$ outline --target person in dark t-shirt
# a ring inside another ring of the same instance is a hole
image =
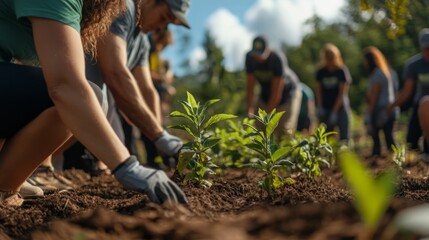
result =
[[[301,88],[299,84],[300,80],[293,70],[289,68],[285,55],[281,52],[270,49],[267,42],[266,38],[262,36],[258,36],[253,41],[252,50],[247,53],[245,61],[247,76],[247,112],[250,116],[255,113],[254,104],[254,90],[256,81],[260,84],[260,92],[256,107],[271,112],[275,107],[277,111],[286,111],[279,123],[277,130],[277,134],[281,137],[285,133],[290,134],[296,131],[297,124],[302,95]]]
[[[343,62],[340,51],[335,45],[329,43],[326,44],[321,53],[322,64],[316,73],[316,86],[317,114],[320,122],[325,123],[328,131],[331,131],[338,126],[340,134],[340,140],[348,140],[350,132],[350,107],[348,93],[348,89],[352,80],[348,69]]]
[[[429,28],[426,28],[420,31],[419,38],[421,53],[410,58],[406,64],[403,76],[405,83],[403,88],[396,98],[394,102],[385,109],[387,113],[392,112],[394,108],[405,104],[409,99],[413,99],[413,108],[411,117],[409,121],[407,137],[407,142],[412,150],[420,151],[419,140],[422,135],[422,131],[421,124],[426,124],[419,121],[418,111],[420,102],[425,96],[429,95]],[[429,147],[426,141],[424,142],[423,151],[425,154],[429,154]]]

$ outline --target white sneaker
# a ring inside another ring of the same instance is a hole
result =
[[[19,191],[19,193],[24,199],[29,198],[38,198],[44,196],[44,194],[43,190],[39,187],[35,186],[31,184],[27,181],[25,181],[21,187]]]

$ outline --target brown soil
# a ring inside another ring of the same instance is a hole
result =
[[[429,183],[427,179],[429,167],[421,162],[412,162],[405,166],[396,196],[391,203],[376,232],[370,237],[353,205],[352,196],[346,187],[337,166],[323,170],[324,175],[316,179],[310,179],[302,176],[296,177],[296,184],[284,186],[273,199],[268,199],[257,184],[258,173],[250,169],[226,170],[213,178],[213,186],[207,189],[189,185],[179,184],[188,197],[189,206],[175,206],[166,204],[159,206],[151,203],[145,195],[131,191],[124,190],[112,176],[104,175],[89,179],[83,172],[75,170],[65,172],[66,177],[72,178],[79,186],[75,190],[49,193],[44,198],[27,201],[20,209],[0,205],[0,239],[117,239],[222,239],[246,240],[261,239],[396,239],[397,233],[390,231],[389,226],[397,213],[402,209],[420,204],[429,200]],[[364,161],[376,173],[390,165],[391,159],[386,157]]]

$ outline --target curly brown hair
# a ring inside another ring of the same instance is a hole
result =
[[[83,4],[81,26],[81,36],[82,42],[85,52],[95,56],[96,50],[97,41],[100,37],[106,33],[110,25],[115,18],[120,14],[125,11],[126,7],[125,0],[84,0]]]

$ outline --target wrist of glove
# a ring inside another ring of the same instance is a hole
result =
[[[157,204],[161,204],[166,201],[174,201],[172,202],[187,204],[188,202],[185,195],[179,187],[172,181],[168,177],[163,171],[153,169],[144,167],[138,161],[135,156],[130,156],[128,159],[115,168],[112,172],[118,181],[122,184],[124,188],[131,190],[136,190],[147,194],[150,199]]]
[[[325,117],[326,113],[323,107],[319,106],[318,108],[317,106],[316,113],[317,117],[320,119],[326,118]]]
[[[158,151],[161,155],[172,157],[172,156],[176,156],[180,153],[179,152],[183,145],[183,143],[181,139],[168,133],[165,129],[154,143]]]
[[[336,112],[331,112],[330,116],[329,117],[328,123],[332,126],[337,124],[338,120],[338,113]]]

